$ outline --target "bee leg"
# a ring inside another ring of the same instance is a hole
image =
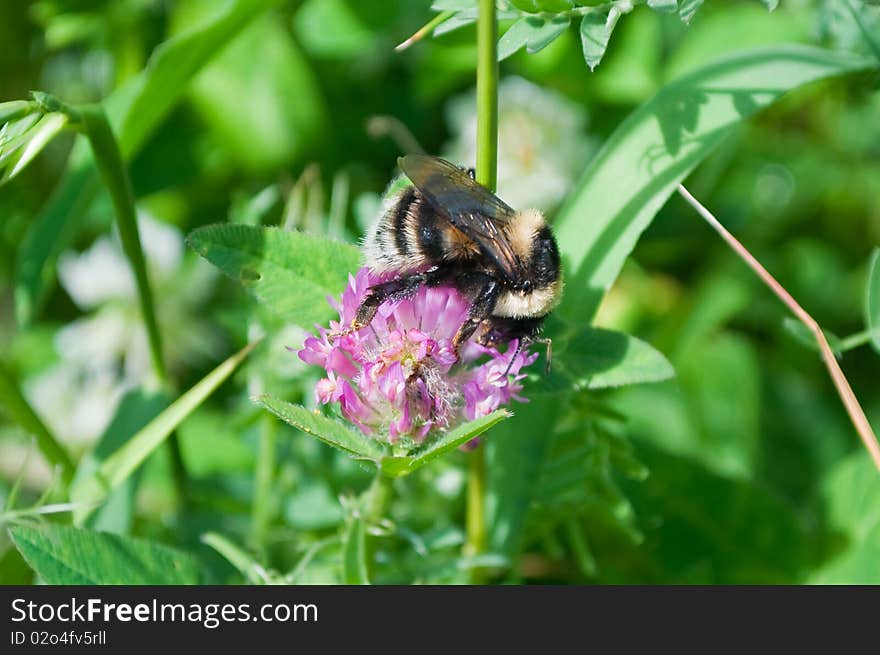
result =
[[[499,283],[492,279],[488,279],[482,286],[473,301],[469,310],[469,316],[460,327],[453,339],[453,347],[457,356],[460,345],[469,339],[484,320],[490,316],[501,290]]]
[[[369,324],[373,319],[378,309],[384,302],[402,300],[414,294],[423,284],[432,285],[442,281],[448,274],[448,268],[444,266],[436,266],[422,273],[412,274],[370,287],[358,310],[352,323],[351,330],[356,331]]]

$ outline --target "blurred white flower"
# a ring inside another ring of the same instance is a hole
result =
[[[59,362],[24,382],[25,394],[52,431],[63,441],[75,447],[84,447],[100,437],[113,417],[120,400],[125,393],[151,380],[152,372],[147,336],[141,317],[134,278],[116,234],[100,237],[83,253],[67,251],[59,257],[58,272],[61,284],[79,308],[90,313],[60,328],[53,339]],[[203,350],[212,340],[196,322],[188,320],[192,308],[210,288],[211,280],[188,279],[188,284],[180,285],[184,248],[183,237],[180,230],[139,211],[138,227],[163,331],[166,337],[166,354],[172,357],[188,350]]]
[[[498,195],[514,208],[537,208],[547,212],[559,204],[583,169],[592,149],[591,139],[586,135],[587,116],[582,107],[557,92],[545,89],[519,77],[507,77],[499,83],[499,138]],[[463,165],[473,165],[476,159],[476,137],[477,125],[475,93],[471,92],[451,101],[447,109],[447,118],[454,137],[445,150],[447,158]]]

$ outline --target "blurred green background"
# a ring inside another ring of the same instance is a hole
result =
[[[432,17],[427,0],[306,0],[273,3],[213,57],[129,162],[174,379],[184,390],[255,333],[269,332],[270,342],[179,429],[183,460],[193,486],[185,505],[173,493],[168,452],[156,453],[101,528],[199,551],[211,561],[218,581],[240,580],[236,572],[198,540],[207,531],[222,533],[271,570],[287,572],[309,557],[293,581],[337,582],[339,545],[333,538],[345,518],[345,495],[362,491],[370,477],[353,463],[266,417],[247,398],[262,388],[308,403],[316,375],[280,346],[298,345],[303,333],[286,329],[184,245],[183,236],[195,227],[221,221],[287,225],[356,242],[371,221],[400,154],[414,146],[473,165],[475,31],[472,25],[396,53],[393,48]],[[657,216],[601,308],[597,324],[636,334],[667,355],[678,373],[672,381],[592,394],[571,415],[597,429],[575,484],[558,496],[536,496],[520,547],[499,577],[506,581],[656,583],[880,582],[880,484],[816,352],[782,327],[787,311],[683,201],[674,196]],[[869,256],[880,240],[880,76],[875,71],[807,85],[740,127],[687,181],[688,186],[827,329],[841,337],[861,332]],[[622,19],[595,74],[586,68],[574,26],[538,54],[518,53],[501,64],[500,196],[514,206],[537,205],[551,215],[596,151],[625,116],[671,80],[731,51],[777,43],[801,43],[870,55],[871,47],[841,1],[789,1],[770,13],[760,2],[707,0],[690,24],[642,6]],[[16,320],[14,289],[20,247],[65,169],[74,139],[67,135],[54,141],[24,173],[0,189],[0,350],[32,405],[73,453],[84,454],[104,434],[120,403],[133,403],[121,420],[142,424],[156,411],[143,391],[150,367],[133,289],[113,233],[110,200],[99,190],[65,243],[42,306],[27,324]],[[24,98],[36,88],[75,104],[101,100],[132,84],[159,43],[197,27],[228,4],[206,0],[13,0],[0,7],[0,101]],[[389,541],[382,581],[460,581],[463,464],[455,457],[399,484],[392,515],[399,529]],[[8,496],[16,479],[31,503],[56,484],[25,432],[0,414],[0,495]],[[874,428],[880,426],[880,355],[864,344],[843,354],[841,363]],[[271,495],[254,518],[255,469],[268,432],[277,446]],[[5,536],[0,538],[0,582],[30,581],[33,577]]]

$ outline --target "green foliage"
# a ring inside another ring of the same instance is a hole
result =
[[[870,259],[868,279],[865,296],[865,321],[867,329],[872,331],[871,343],[876,351],[880,354],[880,249],[874,249]]]
[[[201,228],[188,236],[188,243],[202,256],[222,270],[227,275],[240,282],[275,313],[288,322],[308,328],[329,318],[334,313],[326,301],[328,296],[336,296],[345,285],[349,274],[357,269],[360,259],[360,252],[353,246],[302,233],[272,228],[258,228],[239,225],[218,225]]]
[[[118,141],[123,159],[128,160],[136,154],[179,99],[194,76],[237,34],[257,16],[280,0],[235,0],[195,28],[167,41],[153,53],[149,65],[143,72],[105,101],[111,123],[118,126]],[[76,233],[96,191],[96,179],[94,163],[87,148],[79,147],[74,150],[71,164],[64,178],[28,231],[18,257],[15,294],[16,315],[20,323],[28,323],[34,318],[51,286],[54,260]]]
[[[561,337],[553,341],[553,347],[558,353],[552,364],[550,374],[535,378],[535,383],[547,389],[556,391],[613,388],[627,385],[661,381],[674,376],[674,369],[664,356],[647,343],[626,334],[588,327],[579,331],[563,332]]]
[[[539,344],[519,395],[527,400],[417,443],[369,438],[337,416],[311,410],[319,371],[290,352],[335,314],[326,298],[337,297],[362,261],[356,245],[389,196],[407,182],[393,166],[400,153],[420,150],[473,166],[474,110],[476,0],[242,0],[163,3],[47,0],[3,13],[0,81],[0,302],[16,312],[0,312],[0,525],[0,583],[460,584],[465,582],[646,584],[877,583],[878,477],[855,436],[815,349],[815,341],[672,192],[681,179],[820,322],[870,420],[878,417],[876,351],[880,352],[880,254],[874,217],[880,215],[878,7],[862,0],[763,2],[521,0],[499,2],[499,193],[514,207],[538,206],[554,227],[564,255],[564,302],[544,328],[553,345],[549,373]],[[168,384],[156,389],[147,329],[151,312],[161,339]],[[460,448],[478,437],[486,454],[485,480],[476,474],[480,460]],[[215,369],[217,361],[260,339],[258,352],[241,351]],[[154,299],[140,306],[137,293],[148,282]],[[570,141],[577,156],[561,156],[555,144]]]
[[[356,516],[350,522],[347,528],[344,541],[343,568],[343,584],[358,585],[370,584],[368,573],[366,537],[366,526],[363,518]]]
[[[859,70],[870,65],[862,58],[803,48],[781,47],[738,55],[709,66],[665,87],[656,97],[628,117],[613,134],[585,172],[556,219],[557,231],[568,276],[567,290],[558,314],[572,323],[592,314],[642,233],[681,180],[724,139],[737,124],[790,89],[827,76]],[[628,181],[624,189],[616,182],[625,176]]]
[[[144,461],[159,447],[175,428],[227,379],[252,349],[253,345],[246,347],[223,362],[141,429],[134,434],[110,454],[106,456],[96,470],[79,478],[71,490],[71,499],[80,505],[81,518],[106,498],[108,494],[125,482]]]
[[[203,581],[199,562],[190,554],[145,540],[127,538],[116,535],[63,526],[50,526],[34,527],[20,525],[10,528],[11,537],[27,562],[46,584],[63,585],[100,585],[165,584],[172,585],[195,584]]]
[[[544,20],[544,19],[527,17],[522,18],[512,25],[508,31],[500,38],[498,45],[498,59],[502,61],[524,47],[529,54],[537,53],[546,47],[569,27],[570,20],[567,16]]]
[[[296,405],[266,395],[253,399],[287,423],[356,459],[373,462],[385,476],[397,477],[409,474],[444,454],[469,442],[510,415],[506,410],[498,410],[485,417],[461,424],[425,444],[412,446],[408,451],[389,453],[375,440],[349,427],[337,420]]]

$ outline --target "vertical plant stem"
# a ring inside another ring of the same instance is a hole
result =
[[[265,552],[269,525],[272,517],[272,491],[276,466],[277,434],[278,423],[270,414],[265,413],[261,418],[252,514],[251,540],[254,547],[265,558]]]
[[[0,402],[5,408],[10,418],[28,432],[34,436],[38,448],[50,463],[60,468],[62,479],[66,486],[72,480],[75,468],[69,455],[62,445],[58,442],[29,404],[22,393],[13,374],[0,362]]]
[[[494,192],[497,182],[498,132],[498,101],[497,20],[494,0],[479,0],[477,28],[477,116],[476,181]],[[469,456],[466,511],[466,540],[464,552],[467,556],[478,556],[486,551],[488,541],[485,512],[486,467],[484,446],[480,444]],[[485,583],[485,571],[475,566],[470,573],[472,585]]]
[[[477,133],[476,156],[476,181],[494,192],[496,188],[497,178],[498,127],[498,101],[497,20],[495,10],[495,0],[479,0],[477,28]]]
[[[119,147],[103,109],[100,105],[90,105],[79,108],[85,131],[93,151],[98,169],[110,193],[117,219],[117,225],[124,252],[130,263],[135,279],[142,313],[148,336],[152,365],[156,376],[163,385],[167,385],[168,378],[162,354],[161,339],[156,318],[155,307],[138,230],[133,193]]]
[[[697,200],[683,185],[678,185],[678,192],[730,246],[795,315],[802,323],[812,331],[819,346],[825,365],[854,426],[876,467],[880,472],[880,445],[857,399],[841,369],[825,336],[817,322],[796,301],[788,292],[763,266],[720,222],[710,211]]]
[[[85,133],[89,140],[99,172],[110,193],[117,220],[117,226],[125,255],[129,261],[135,278],[141,310],[147,333],[153,371],[160,384],[168,391],[171,386],[163,356],[161,337],[156,317],[155,306],[138,229],[133,191],[120,148],[102,106],[95,104],[77,108]],[[169,440],[175,486],[182,501],[187,500],[184,488],[186,475],[179,441],[175,432]]]
[[[363,507],[364,517],[368,531],[375,528],[385,516],[391,497],[393,480],[377,470],[375,478],[366,493],[366,497]],[[369,580],[374,580],[376,567],[375,555],[378,549],[377,536],[368,532],[366,551],[367,571]]]

